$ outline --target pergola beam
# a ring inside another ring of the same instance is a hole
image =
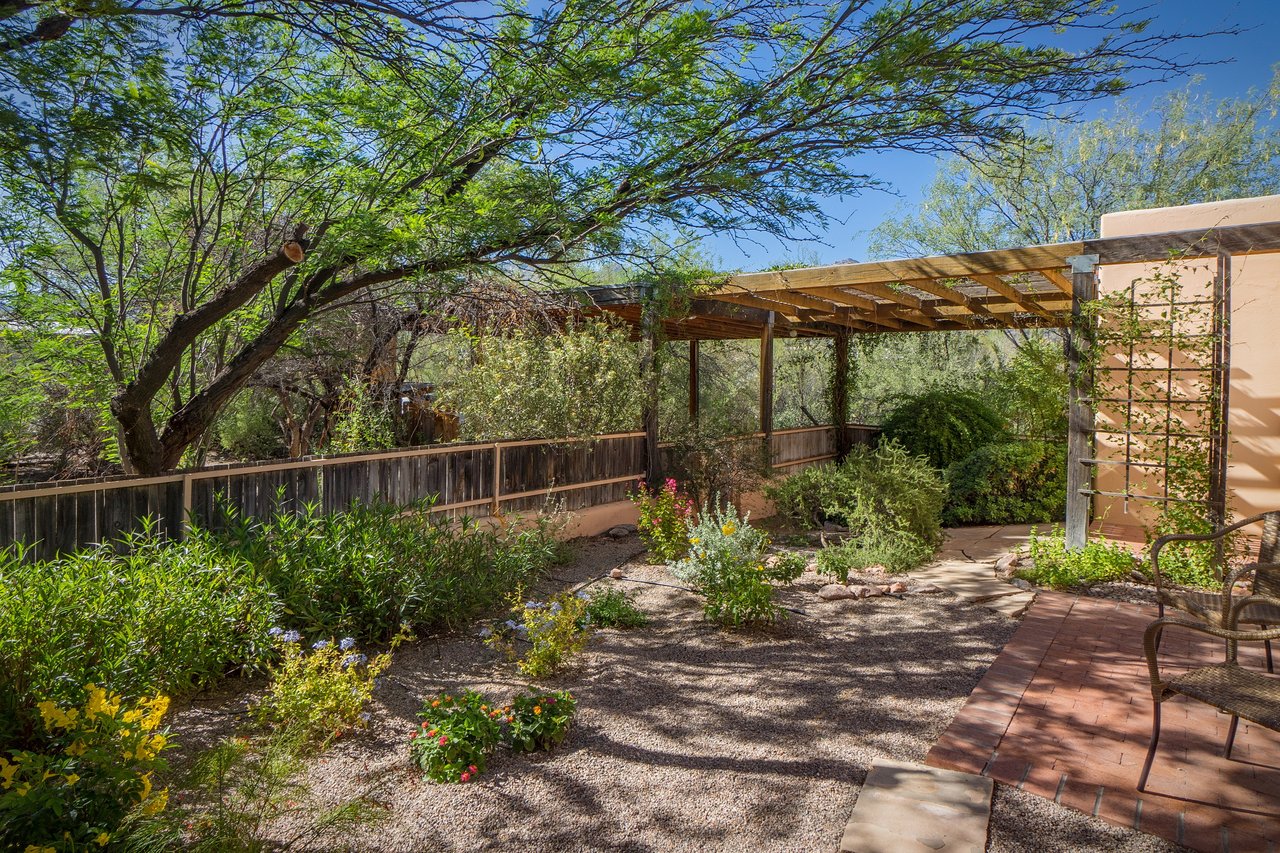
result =
[[[996,275],[975,273],[969,276],[970,279],[994,291],[1028,312],[1037,314],[1047,319],[1053,319],[1050,313],[1034,302],[1028,299],[1019,291]]]

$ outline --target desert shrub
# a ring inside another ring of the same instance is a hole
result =
[[[1017,569],[1016,575],[1035,584],[1061,589],[1079,587],[1126,578],[1138,564],[1133,554],[1122,545],[1098,539],[1089,540],[1082,549],[1068,550],[1061,529],[1055,527],[1046,538],[1033,529],[1029,543],[1031,565]]]
[[[935,548],[914,535],[886,530],[872,530],[838,544],[828,546],[819,551],[817,557],[818,571],[847,584],[850,572],[874,566],[880,566],[890,573],[900,573],[910,571],[932,558]]]
[[[1065,446],[1041,441],[985,445],[947,469],[948,497],[941,519],[945,525],[1034,523],[1061,520],[1065,510],[1066,478]]]
[[[26,561],[18,550],[0,551],[0,746],[21,740],[35,732],[34,704],[42,699],[65,703],[79,698],[84,684],[96,683],[133,698],[154,692],[177,693],[216,681],[230,666],[263,663],[272,648],[267,633],[274,621],[275,604],[268,587],[246,562],[211,545],[207,537],[195,530],[183,543],[171,543],[149,533],[132,538],[122,554],[104,546],[47,561]]]
[[[781,513],[801,524],[816,526],[827,520],[847,526],[854,538],[882,531],[907,533],[928,544],[935,544],[941,537],[940,516],[947,489],[938,474],[922,458],[910,456],[898,443],[886,441],[873,448],[855,446],[840,465],[812,466],[768,488],[766,492]]]
[[[276,418],[274,402],[261,392],[245,392],[234,399],[218,418],[215,428],[216,439],[219,446],[235,458],[249,460],[286,456],[287,449],[280,425]]]
[[[561,552],[548,527],[490,529],[471,521],[428,516],[426,504],[409,510],[389,505],[354,505],[349,511],[326,515],[312,504],[297,515],[282,513],[265,522],[231,520],[231,531],[222,538],[223,548],[240,555],[259,570],[281,602],[285,623],[309,637],[349,636],[361,641],[386,641],[407,624],[413,627],[458,626],[502,601],[512,588],[520,587],[556,561]]]
[[[648,617],[638,608],[627,594],[620,590],[615,589],[603,590],[593,590],[586,599],[583,627],[612,628],[636,628],[645,626],[648,622]]]
[[[764,579],[772,582],[791,583],[802,575],[808,563],[807,557],[803,554],[798,552],[786,552],[766,557],[763,562],[764,569],[763,574]]]
[[[761,439],[730,435],[703,425],[692,425],[676,431],[670,436],[670,463],[672,473],[678,478],[696,505],[701,506],[722,498],[731,501],[754,489],[772,473],[770,454],[766,444]]]
[[[487,643],[505,653],[509,659],[516,660],[520,671],[531,678],[549,677],[559,671],[573,655],[582,650],[588,638],[586,629],[587,599],[561,592],[544,603],[532,600],[514,604],[512,618],[496,625],[497,630],[488,636]]]
[[[638,509],[637,530],[646,547],[662,561],[677,560],[688,552],[688,526],[694,514],[694,505],[691,499],[681,494],[675,478],[667,478],[661,488],[650,490],[642,480],[636,491],[627,495]]]
[[[282,658],[270,668],[270,685],[265,695],[253,708],[254,715],[259,722],[277,729],[294,728],[307,744],[324,746],[347,731],[365,726],[369,716],[364,710],[372,696],[375,679],[390,666],[390,652],[371,659],[359,651],[355,638],[319,639],[307,650],[297,632],[283,632],[276,628]]]
[[[979,447],[1001,441],[1005,434],[1005,420],[982,399],[969,392],[934,390],[907,399],[897,405],[884,421],[882,438],[898,442],[911,456],[924,456],[935,468],[944,469],[967,456]]]
[[[442,695],[426,703],[418,716],[424,721],[410,736],[410,752],[412,759],[424,772],[426,778],[439,782],[467,782],[484,771],[488,757],[500,741],[501,733],[498,720],[503,714],[503,710],[491,705],[482,694],[468,690],[456,698],[452,695]]]
[[[84,703],[68,707],[46,699],[38,705],[43,727],[31,749],[11,751],[10,758],[0,757],[0,845],[5,849],[69,852],[106,847],[116,838],[118,829],[130,814],[153,815],[167,807],[168,791],[155,788],[154,774],[167,766],[160,754],[169,744],[165,732],[157,731],[170,702],[163,694],[131,703],[91,683],[83,689]]]
[[[728,627],[739,627],[750,624],[773,622],[782,612],[773,601],[773,588],[765,581],[764,554],[768,546],[768,536],[749,524],[747,516],[740,516],[731,503],[721,507],[704,507],[696,524],[690,528],[690,553],[685,559],[670,564],[671,571],[679,579],[692,585],[704,598],[704,615],[710,620]]]
[[[994,375],[991,390],[992,402],[1009,421],[1009,430],[1018,435],[1053,440],[1066,438],[1068,427],[1067,411],[1068,383],[1065,355],[1060,339],[1055,335],[1051,337],[1032,337],[1020,343],[1014,355],[1005,366]]]
[[[504,742],[516,752],[548,751],[561,743],[567,735],[576,711],[576,700],[568,690],[553,693],[516,696],[504,716],[499,718],[503,724],[502,729]]]

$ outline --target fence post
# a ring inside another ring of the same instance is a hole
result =
[[[832,419],[835,431],[835,448],[837,461],[841,461],[847,456],[850,449],[850,439],[848,427],[848,372],[849,338],[848,331],[839,331],[834,337],[834,367],[832,381]]]
[[[641,376],[645,389],[643,407],[643,420],[645,435],[645,476],[648,483],[656,483],[661,477],[660,466],[658,409],[659,389],[657,362],[658,337],[661,325],[660,308],[654,296],[650,293],[642,309]]]
[[[182,476],[182,492],[181,496],[182,504],[182,515],[180,527],[181,538],[185,539],[191,527],[191,517],[193,497],[192,494],[192,479],[191,474],[187,473]]]
[[[493,446],[494,456],[492,486],[492,497],[490,509],[491,516],[497,517],[500,512],[501,478],[501,445],[495,442]]]
[[[1069,381],[1069,427],[1067,449],[1067,481],[1065,543],[1067,548],[1075,550],[1085,547],[1092,503],[1092,469],[1085,460],[1090,459],[1094,436],[1095,412],[1092,397],[1092,372],[1089,368],[1093,333],[1083,309],[1085,303],[1097,298],[1096,266],[1100,256],[1093,254],[1067,258],[1073,270],[1072,317],[1066,340],[1067,365]]]

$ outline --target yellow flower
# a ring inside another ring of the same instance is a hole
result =
[[[141,778],[143,787],[139,802],[145,801],[150,797],[152,789],[151,773],[146,773]]]
[[[95,837],[95,841],[100,847],[105,847],[110,840],[110,835],[106,832],[101,832]]]
[[[695,545],[699,544],[700,540],[698,537],[690,537],[689,540],[691,544]]]
[[[82,740],[76,740],[64,750],[67,755],[76,756],[83,755],[87,750],[87,746]]]
[[[30,845],[25,849],[24,853],[57,853],[56,848],[52,847],[44,847],[36,845]]]
[[[764,571],[764,567],[761,563],[761,565],[757,565],[756,569],[759,573]]]
[[[72,773],[65,777],[66,783],[69,786],[73,786],[78,782],[81,777],[78,774]]]
[[[12,780],[14,775],[18,769],[18,765],[12,763],[0,756],[0,782],[6,790],[12,786]]]
[[[541,715],[543,709],[539,706],[535,705],[533,709],[534,714],[537,715]]]
[[[158,694],[158,695],[145,704],[149,707],[149,711],[144,722],[144,727],[149,731],[155,729],[159,724],[163,716],[168,710],[170,703],[170,697]]]
[[[143,806],[141,810],[144,815],[153,815],[167,808],[168,792],[167,788],[161,790]]]
[[[22,783],[16,790],[19,796],[25,797],[30,790],[30,785],[26,783]]]
[[[722,533],[727,536],[735,533],[737,528],[733,522],[729,522],[722,526]]]

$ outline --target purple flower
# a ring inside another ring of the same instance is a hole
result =
[[[268,632],[269,636],[274,637],[278,637],[284,633],[284,629],[277,626],[271,628]]]
[[[339,646],[342,651],[348,651],[354,647],[355,647],[356,643],[355,639],[350,637],[340,639]]]
[[[299,632],[295,630],[289,630],[280,635],[280,639],[284,642],[289,643],[295,643],[301,641],[301,636]]]
[[[343,659],[342,664],[343,668],[355,665],[361,665],[367,662],[367,656],[363,654],[349,654]]]
[[[328,640],[321,639],[315,642],[312,646],[312,650],[320,650],[326,648],[329,644]]]

